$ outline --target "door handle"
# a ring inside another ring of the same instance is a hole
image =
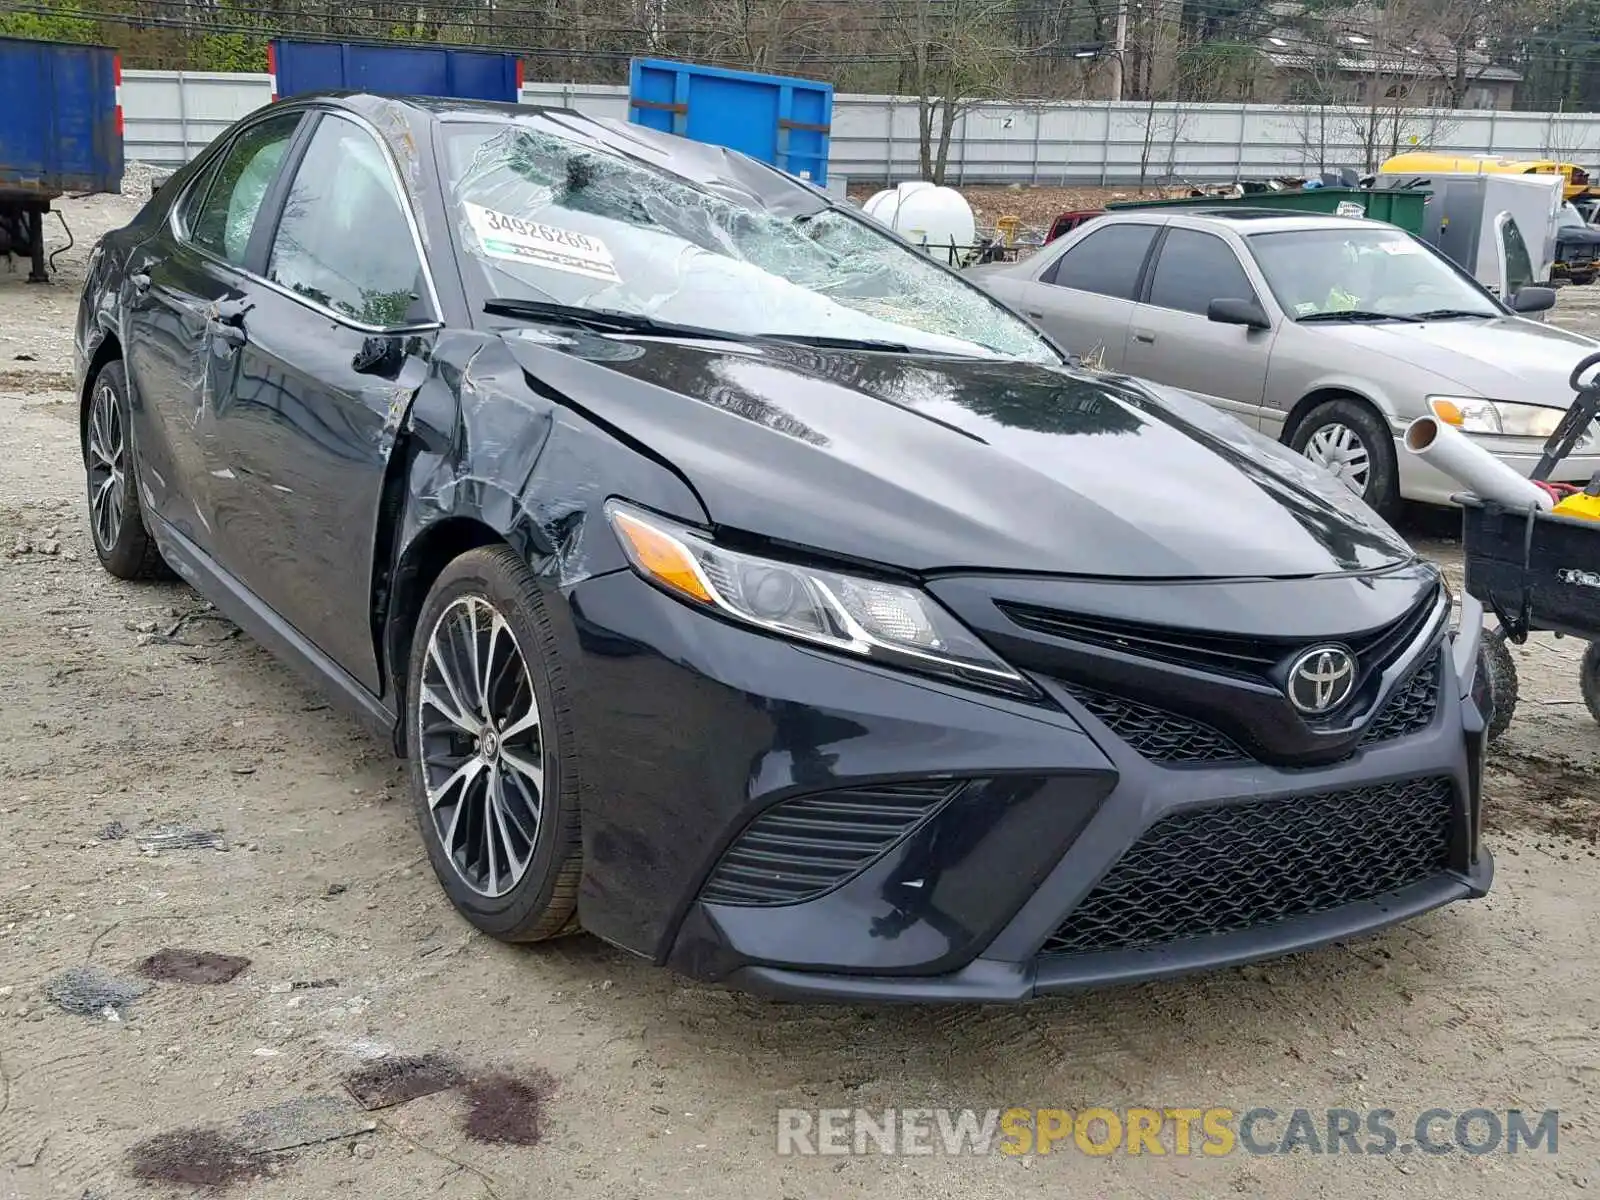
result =
[[[1144,344],[1154,344],[1156,339],[1153,332],[1141,330],[1134,330],[1133,335],[1134,341]]]
[[[255,306],[238,300],[224,299],[214,302],[206,311],[206,330],[214,339],[232,347],[242,346],[248,339],[244,323],[245,316]]]
[[[247,340],[247,334],[242,324],[226,322],[213,318],[207,320],[207,331],[215,340],[235,348],[244,345]]]
[[[1044,315],[1042,311],[1027,310],[1026,315],[1031,318],[1036,319],[1042,319]]]

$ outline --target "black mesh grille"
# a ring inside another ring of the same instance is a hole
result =
[[[1366,745],[1395,739],[1421,731],[1432,722],[1439,698],[1439,666],[1436,659],[1430,659],[1394,692],[1363,735],[1361,744]]]
[[[1432,877],[1447,868],[1453,789],[1449,779],[1422,779],[1345,791],[1190,811],[1168,816],[1150,828],[1046,942],[1042,954],[1057,955],[1140,947],[1261,926],[1368,900]]]
[[[1150,761],[1169,763],[1210,763],[1245,760],[1247,754],[1226,735],[1201,722],[1151,706],[1068,684],[1067,690],[1118,737]]]
[[[788,904],[812,899],[842,884],[882,855],[957,794],[966,782],[942,780],[893,783],[808,795],[780,803],[760,814],[725,852],[702,891],[701,899],[712,903],[746,905]]]
[[[1218,674],[1257,678],[1266,677],[1274,664],[1315,643],[1315,639],[1288,640],[1215,633],[1138,623],[998,601],[999,609],[1019,627],[1053,637]],[[1379,629],[1333,639],[1348,646],[1365,667],[1382,669],[1439,614],[1441,587],[1436,587],[1403,616]]]

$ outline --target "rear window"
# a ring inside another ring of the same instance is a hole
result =
[[[1144,259],[1159,227],[1145,224],[1118,224],[1100,227],[1065,252],[1045,279],[1048,283],[1132,301]]]

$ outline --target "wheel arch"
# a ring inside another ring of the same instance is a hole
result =
[[[78,420],[80,455],[86,453],[87,425],[90,402],[99,373],[109,362],[124,361],[121,343],[116,333],[107,331],[99,341],[85,369],[78,399]]]
[[[398,550],[382,604],[382,655],[396,714],[394,743],[397,755],[406,753],[405,689],[417,618],[432,586],[449,563],[469,551],[487,546],[507,544],[507,538],[486,521],[472,515],[454,514],[443,516],[418,530]]]
[[[1336,400],[1352,400],[1370,408],[1387,429],[1392,426],[1390,414],[1382,403],[1359,388],[1345,384],[1325,384],[1313,389],[1300,398],[1292,408],[1284,421],[1281,439],[1284,444],[1289,444],[1306,416],[1321,404]]]

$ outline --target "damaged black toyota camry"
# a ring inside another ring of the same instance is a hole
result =
[[[566,111],[339,94],[276,103],[239,122],[95,250],[76,330],[88,507],[99,560],[121,579],[174,570],[263,643],[379,727],[408,761],[418,823],[438,878],[465,919],[502,940],[536,941],[578,929],[703,979],[795,998],[998,1001],[1239,962],[1342,939],[1487,890],[1493,866],[1478,837],[1483,704],[1473,699],[1480,611],[1454,624],[1444,581],[1341,485],[1254,431],[1182,394],[1076,368],[1034,328],[943,267],[808,185],[736,153]]]

